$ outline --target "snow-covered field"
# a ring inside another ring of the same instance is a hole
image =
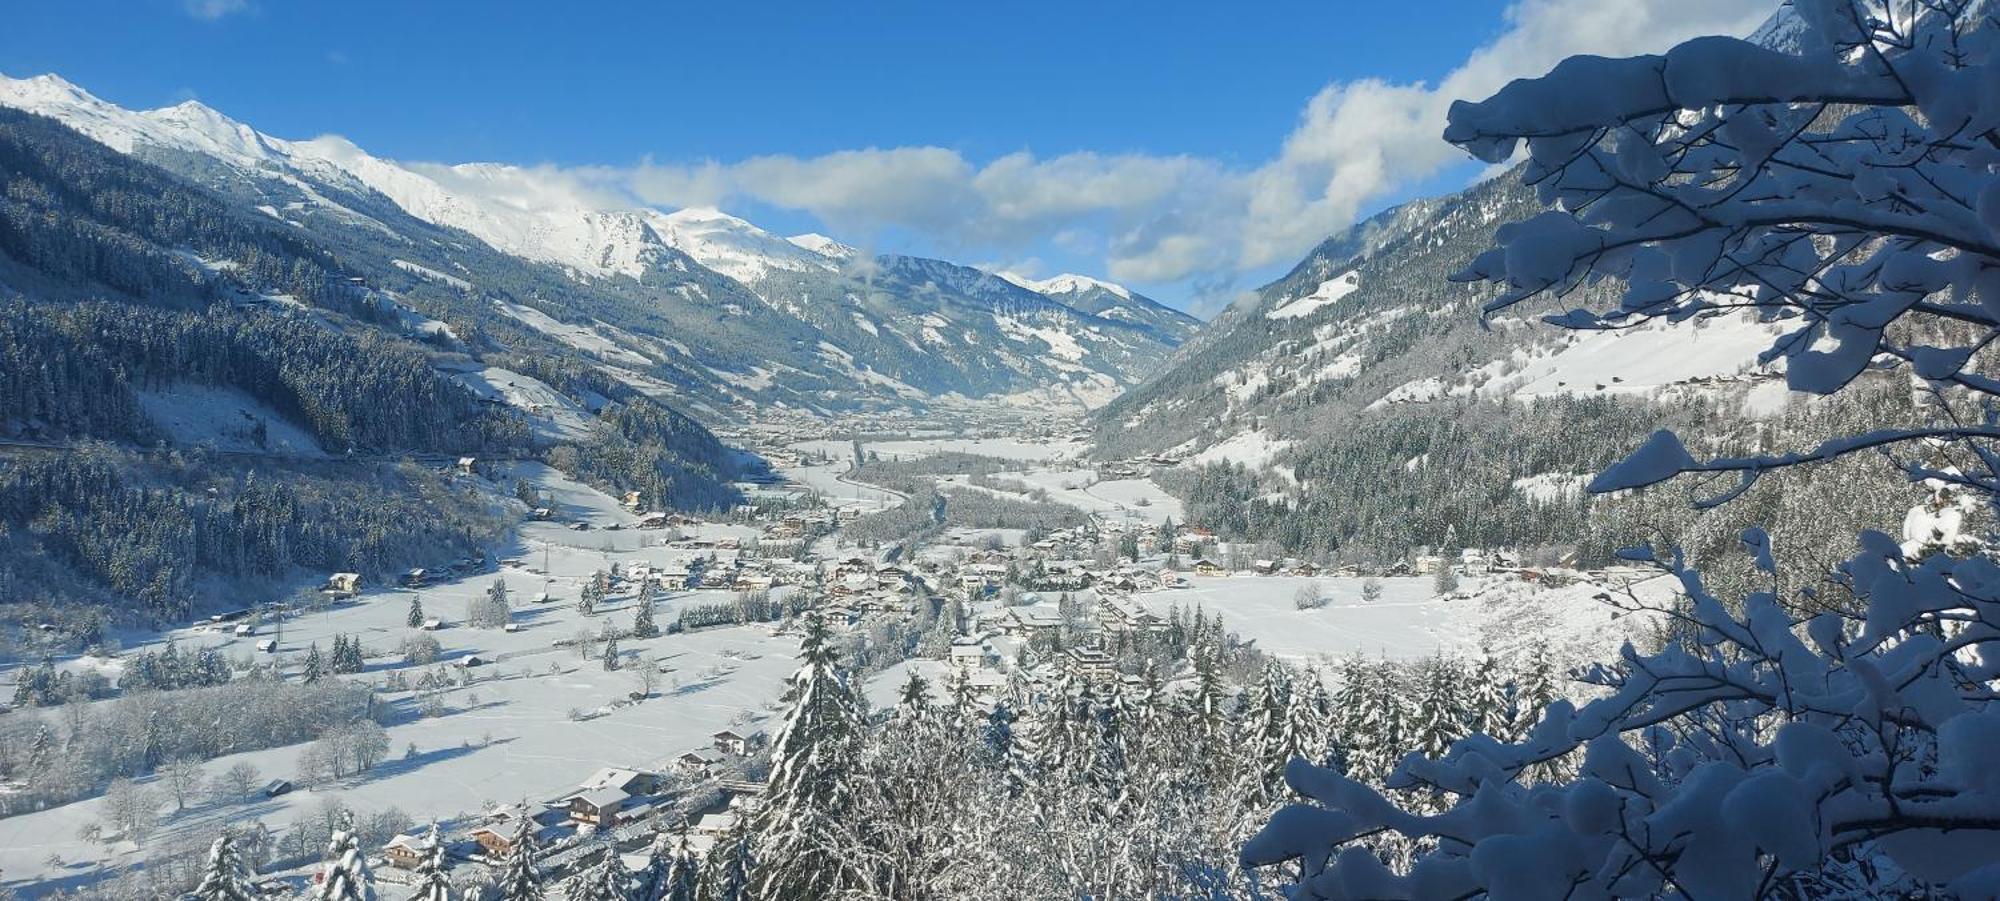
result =
[[[1159,525],[1169,518],[1182,523],[1185,519],[1181,502],[1148,479],[1098,480],[1095,471],[1058,466],[996,474],[992,479],[1001,486],[1018,486],[1025,491],[1038,489],[1047,492],[1048,501],[1069,505],[1108,521]]]
[[[1607,660],[1640,626],[1593,599],[1604,587],[1584,582],[1553,590],[1502,578],[1466,580],[1458,596],[1438,597],[1430,577],[1382,578],[1382,596],[1374,602],[1364,601],[1362,578],[1234,575],[1192,578],[1190,587],[1139,593],[1134,599],[1161,616],[1176,605],[1189,612],[1199,606],[1205,615],[1221,614],[1225,627],[1267,652],[1295,662],[1310,663],[1354,655],[1407,661],[1437,653],[1475,653],[1483,649],[1510,655],[1540,645],[1565,660]],[[1330,603],[1318,609],[1298,610],[1294,599],[1307,584],[1316,584]],[[1663,593],[1667,587],[1663,579],[1645,584],[1648,593]]]
[[[1087,443],[1068,441],[1039,441],[1030,439],[941,437],[903,440],[863,441],[863,451],[888,459],[906,460],[952,452],[1007,459],[1039,462],[1074,458],[1088,449]],[[836,458],[852,457],[852,443],[846,440],[823,439],[803,442],[793,446],[801,452],[826,454]]]
[[[448,663],[476,655],[488,663],[469,669],[477,681],[449,691],[445,716],[420,717],[408,692],[384,695],[393,710],[388,759],[365,776],[246,805],[198,806],[174,815],[163,791],[163,824],[147,844],[155,848],[180,833],[209,835],[222,823],[261,819],[275,830],[315,813],[323,798],[334,797],[364,813],[396,806],[420,820],[480,812],[488,803],[541,800],[562,793],[603,765],[664,768],[681,752],[708,745],[710,733],[730,727],[770,728],[771,706],[795,664],[796,638],[760,626],[730,627],[619,643],[626,668],[613,672],[554,641],[598,632],[607,621],[629,628],[635,612],[631,596],[618,594],[586,618],[573,605],[589,574],[612,564],[680,565],[699,551],[662,546],[664,533],[631,530],[574,532],[555,524],[530,523],[503,556],[521,564],[416,591],[427,615],[444,618],[449,626],[435,633]],[[358,637],[369,655],[367,672],[346,678],[377,682],[404,665],[394,649],[416,631],[405,624],[412,591],[377,588],[331,609],[286,621],[276,654],[257,654],[254,642],[279,636],[269,625],[250,638],[204,628],[182,629],[126,645],[134,651],[175,639],[183,648],[220,645],[228,656],[254,655],[282,660],[294,672],[309,644],[328,651],[335,633]],[[130,852],[80,839],[78,830],[101,817],[102,800],[91,799],[0,821],[0,868],[11,882],[86,881],[99,866],[121,867]],[[555,495],[564,511],[604,524],[630,519],[612,499],[534,466],[518,471]],[[498,578],[507,583],[521,630],[514,633],[464,626],[468,602]],[[212,777],[240,761],[256,766],[265,779],[293,778],[303,744],[218,758],[203,765]],[[655,608],[663,628],[684,605],[729,600],[728,591],[669,592]],[[611,706],[642,686],[630,663],[657,660],[665,671],[648,700]],[[742,535],[744,526],[705,525],[702,534]],[[601,709],[603,715],[572,722],[571,712]],[[555,598],[548,604],[532,602],[544,590]],[[405,669],[412,681],[424,668]]]
[[[227,388],[188,383],[137,392],[138,403],[148,419],[178,445],[203,445],[226,451],[267,452],[306,456],[320,456],[323,452],[314,438],[282,415],[243,392]],[[260,441],[257,433],[260,425],[263,433]]]

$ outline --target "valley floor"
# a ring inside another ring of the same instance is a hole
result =
[[[405,623],[412,596],[450,625],[434,634],[445,650],[440,664],[467,664],[472,681],[443,692],[447,713],[421,716],[415,691],[384,691],[389,758],[366,773],[247,804],[199,802],[182,812],[163,806],[160,829],[142,847],[87,839],[83,830],[105,817],[98,797],[0,820],[0,867],[10,887],[28,894],[94,883],[177,843],[204,844],[221,826],[260,820],[275,831],[321,815],[326,798],[363,813],[398,807],[417,821],[466,822],[497,804],[554,799],[603,766],[670,771],[676,756],[709,746],[711,733],[728,728],[748,734],[774,729],[784,680],[793,669],[798,637],[766,625],[728,626],[619,642],[626,668],[614,672],[581,655],[607,622],[628,629],[635,614],[634,597],[617,591],[590,616],[578,611],[576,599],[592,573],[615,566],[680,570],[702,557],[748,554],[763,525],[704,522],[670,532],[636,529],[638,518],[611,498],[538,465],[523,465],[494,479],[496,492],[524,478],[549,497],[555,521],[522,523],[494,571],[412,590],[370,587],[355,598],[243,637],[203,626],[129,638],[125,652],[215,646],[233,658],[277,660],[294,675],[309,645],[327,649],[336,635],[357,637],[370,655],[366,671],[347,677],[379,685],[398,669],[411,681],[428,667],[405,665],[394,649],[415,631]],[[1438,653],[1510,652],[1534,644],[1560,647],[1566,659],[1603,659],[1627,633],[1591,597],[1601,589],[1589,583],[1549,590],[1498,577],[1474,579],[1451,597],[1438,596],[1429,577],[1381,578],[1382,597],[1364,601],[1362,578],[1233,575],[1183,577],[1183,584],[1129,593],[1140,607],[1159,615],[1199,608],[1257,647],[1291,663],[1319,665],[1350,655],[1406,660]],[[1179,503],[1146,478],[1100,480],[1074,441],[937,438],[867,442],[869,452],[904,459],[951,450],[1019,461],[1020,469],[994,476],[987,490],[1074,506],[1104,527],[1122,530],[1183,521]],[[901,494],[850,480],[851,443],[811,438],[784,448],[798,463],[779,467],[789,492],[814,494],[835,509],[865,514],[901,503]],[[954,529],[907,558],[961,562],[973,547],[1020,549],[1025,534],[1019,529]],[[470,628],[467,609],[497,578],[509,588],[519,631]],[[248,762],[266,778],[293,778],[303,745],[208,760],[208,775]],[[866,689],[873,704],[887,706],[908,670],[944,679],[943,661],[913,660],[874,675]],[[688,606],[732,601],[732,589],[668,590],[656,602],[655,615],[663,627]],[[837,532],[813,546],[813,564],[860,556],[879,561],[881,550],[847,543]],[[997,678],[1020,652],[1021,638],[989,631],[984,642]],[[634,702],[629,696],[644,689],[630,663],[656,660],[663,674],[651,697]],[[1002,621],[1011,609],[995,594],[967,604],[982,625]],[[1012,598],[1024,611],[1056,616],[1055,592]],[[1309,582],[1329,601],[1316,609],[1299,610],[1293,600]],[[1073,597],[1092,609],[1105,601],[1091,588]],[[938,481],[970,488],[963,476],[944,475]],[[118,666],[71,659],[66,667]],[[275,653],[256,650],[266,640],[278,641]]]

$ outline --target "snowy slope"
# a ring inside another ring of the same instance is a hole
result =
[[[746,221],[714,209],[689,208],[671,213],[645,212],[646,219],[663,240],[707,267],[748,285],[753,285],[774,272],[836,271],[839,264],[823,250],[807,247],[759,228]]]
[[[385,160],[336,135],[296,141],[271,137],[196,102],[146,112],[122,109],[52,75],[28,79],[0,78],[0,104],[50,116],[123,153],[149,160],[229,194],[265,214],[307,230],[368,229],[372,241],[389,243],[395,269],[465,293],[520,291],[503,315],[660,383],[689,385],[720,410],[746,400],[840,407],[859,402],[910,405],[935,397],[1052,400],[1074,408],[1100,405],[1153,370],[1193,329],[1195,321],[1115,285],[1075,276],[1049,280],[1042,295],[948,262],[885,257],[867,266],[857,249],[820,234],[785,238],[715,209],[643,209],[562,173],[493,163],[448,165]],[[527,284],[520,273],[473,272],[453,251],[458,231],[511,258],[549,267],[585,292]],[[585,324],[594,338],[525,314],[529,304],[563,306],[550,320]],[[481,303],[471,315],[492,315],[497,308]]]

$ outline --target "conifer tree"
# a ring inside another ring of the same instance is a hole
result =
[[[702,870],[698,901],[747,901],[751,899],[821,898],[835,896],[816,894],[794,894],[785,889],[772,890],[778,884],[762,876],[767,868],[759,866],[753,855],[749,834],[742,821],[737,824],[717,842]]]
[[[410,901],[455,901],[456,892],[447,873],[443,841],[434,822],[427,833],[427,848],[416,872],[416,882],[410,896]]]
[[[703,861],[692,853],[683,836],[673,855],[661,901],[697,901],[700,886],[703,879]],[[744,846],[737,850],[744,855],[746,868],[748,848]],[[747,874],[742,884],[747,885]]]
[[[1483,649],[1466,677],[1465,708],[1468,732],[1493,736],[1502,740],[1511,740],[1514,715],[1511,700],[1508,696],[1509,685],[1490,652]]]
[[[523,803],[515,833],[498,882],[498,888],[503,901],[541,901],[544,897],[543,881],[537,865],[538,849],[535,842],[533,819],[528,814],[528,807]]]
[[[641,591],[638,598],[631,633],[635,638],[646,639],[659,637],[660,631],[655,621],[651,585],[650,581]]]
[[[630,894],[629,878],[615,848],[607,843],[597,864],[575,876],[569,884],[566,896],[567,901],[628,901]]]
[[[898,703],[898,715],[913,717],[922,717],[927,715],[931,706],[931,699],[929,682],[913,668],[908,672],[908,677],[899,690]]]
[[[410,605],[406,618],[406,625],[412,628],[420,628],[424,623],[425,617],[420,597],[414,594],[411,598]]]
[[[606,639],[602,655],[602,666],[605,671],[614,671],[620,668],[619,653],[616,636]]]
[[[303,668],[302,678],[305,683],[310,684],[317,683],[326,675],[326,665],[318,646],[315,642],[310,645]]]
[[[247,869],[236,847],[233,835],[225,830],[212,845],[202,878],[192,895],[193,901],[255,901],[261,896],[251,883]]]
[[[853,797],[852,779],[861,724],[860,706],[850,685],[836,667],[836,653],[830,631],[821,617],[814,613],[806,618],[800,669],[791,680],[791,708],[772,744],[772,764],[766,803],[758,812],[759,865],[749,867],[747,834],[739,851],[746,860],[729,862],[719,874],[713,865],[709,873],[725,885],[733,884],[736,866],[751,874],[755,898],[835,897],[849,888],[851,860],[835,846]]]
[[[328,852],[330,862],[312,896],[315,901],[373,901],[375,895],[372,878],[354,835],[351,831],[343,829],[334,833]]]

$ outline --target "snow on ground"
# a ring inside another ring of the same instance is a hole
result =
[[[576,349],[597,354],[611,361],[641,366],[649,366],[653,363],[651,359],[616,343],[593,327],[565,324],[531,307],[497,300],[493,303],[505,314]]]
[[[1499,654],[1514,654],[1533,646],[1546,646],[1566,660],[1607,660],[1638,624],[1612,616],[1610,609],[1592,598],[1604,589],[1587,581],[1554,590],[1502,578],[1470,580],[1459,596],[1438,597],[1430,577],[1381,578],[1383,596],[1373,603],[1362,599],[1364,578],[1236,575],[1192,578],[1191,587],[1139,593],[1134,599],[1162,616],[1176,604],[1188,612],[1199,606],[1206,615],[1221,614],[1225,628],[1272,654],[1294,662],[1311,663],[1353,655],[1409,661],[1436,653],[1477,653],[1483,646]],[[1318,609],[1298,610],[1294,601],[1301,587],[1316,584],[1330,603]],[[1664,584],[1651,584],[1654,591],[1664,590]]]
[[[1158,525],[1170,518],[1178,522],[1186,520],[1181,502],[1148,479],[1099,480],[1095,471],[1056,466],[995,474],[992,478],[996,484],[1025,500],[1036,500],[1035,492],[1045,492],[1047,501],[1071,506],[1096,516],[1102,521]]]
[[[400,269],[423,278],[442,283],[462,291],[469,291],[472,286],[467,280],[412,262],[400,259],[392,259],[391,263]]]
[[[498,401],[527,413],[538,436],[556,440],[576,440],[587,438],[591,432],[590,418],[568,398],[535,378],[498,367],[478,367],[475,363],[474,368],[453,372],[454,378],[485,399]]]
[[[803,486],[819,494],[824,502],[833,507],[853,509],[866,513],[887,509],[902,502],[904,496],[890,490],[847,480],[845,475],[853,467],[850,459],[837,457],[830,463],[799,466],[779,467],[778,472],[790,481]]]
[[[1576,473],[1542,473],[1516,479],[1511,484],[1511,488],[1530,500],[1542,503],[1552,503],[1572,501],[1579,497],[1590,476]]]
[[[892,460],[906,460],[952,452],[1007,459],[1039,462],[1074,458],[1089,448],[1086,443],[1078,441],[1043,441],[1015,438],[984,438],[940,437],[902,440],[862,440],[864,452]],[[797,443],[794,448],[803,453],[823,453],[836,458],[852,458],[852,442],[840,439],[823,439]]]
[[[1239,433],[1210,447],[1191,458],[1189,462],[1199,466],[1217,463],[1236,463],[1252,469],[1269,468],[1276,456],[1290,447],[1291,442],[1274,438],[1264,432],[1254,429]]]
[[[695,551],[663,546],[665,532],[574,532],[553,524],[531,524],[512,546],[495,550],[519,564],[417,591],[426,613],[449,622],[436,634],[448,662],[477,655],[491,662],[469,670],[477,681],[449,691],[445,716],[418,718],[409,692],[383,695],[391,710],[389,758],[364,777],[243,805],[205,805],[176,815],[162,791],[163,821],[147,847],[159,847],[181,833],[209,837],[222,825],[260,819],[276,830],[313,815],[324,798],[335,797],[363,813],[397,806],[418,820],[476,813],[490,803],[547,799],[568,790],[601,766],[665,767],[681,752],[709,745],[710,734],[725,728],[772,729],[782,682],[795,668],[796,636],[772,634],[765,626],[730,627],[619,643],[626,669],[612,673],[554,641],[599,631],[606,621],[628,628],[635,612],[630,594],[618,594],[587,618],[573,604],[588,575],[613,563],[680,564]],[[12,880],[83,880],[101,864],[123,863],[114,849],[78,839],[79,829],[101,817],[101,799],[90,799],[0,821],[0,867]],[[412,591],[376,588],[349,602],[285,622],[275,658],[295,673],[308,645],[328,649],[335,634],[357,636],[369,654],[369,670],[353,678],[376,683],[403,664],[391,651],[413,630],[404,625]],[[624,514],[613,499],[557,477],[543,467],[523,467],[514,473],[555,494],[563,508],[601,523]],[[253,643],[278,636],[269,625],[247,638],[197,627],[127,643],[128,649],[157,649],[169,637],[185,648],[218,645],[230,656],[255,654]],[[501,578],[512,594],[518,633],[464,626],[468,602]],[[293,777],[303,744],[221,757],[203,765],[210,776],[243,761],[256,766],[265,779]],[[727,601],[731,591],[670,592],[655,609],[663,628],[688,604]],[[642,687],[630,664],[656,659],[665,671],[648,700],[614,705]],[[699,533],[742,535],[748,528],[707,523]],[[556,600],[538,606],[532,599],[546,589]],[[573,721],[570,711],[597,712],[603,713]],[[66,863],[52,869],[47,862],[54,854]]]
[[[1335,302],[1359,288],[1359,272],[1351,271],[1323,281],[1313,292],[1282,305],[1268,312],[1265,317],[1274,320],[1296,318],[1309,315],[1319,309]]]
[[[1613,393],[1648,393],[1664,386],[1704,377],[1737,374],[1775,339],[1778,327],[1739,317],[1720,317],[1701,321],[1694,329],[1659,321],[1627,330],[1567,333],[1568,342],[1553,354],[1528,361],[1520,370],[1488,383],[1480,391],[1485,394],[1505,394],[1517,398],[1602,391]]]
[[[140,407],[150,421],[179,445],[206,445],[220,450],[264,452],[316,456],[324,454],[314,437],[276,411],[244,393],[231,388],[184,383],[160,389],[136,392]],[[260,425],[264,434],[260,442],[256,433]]]

